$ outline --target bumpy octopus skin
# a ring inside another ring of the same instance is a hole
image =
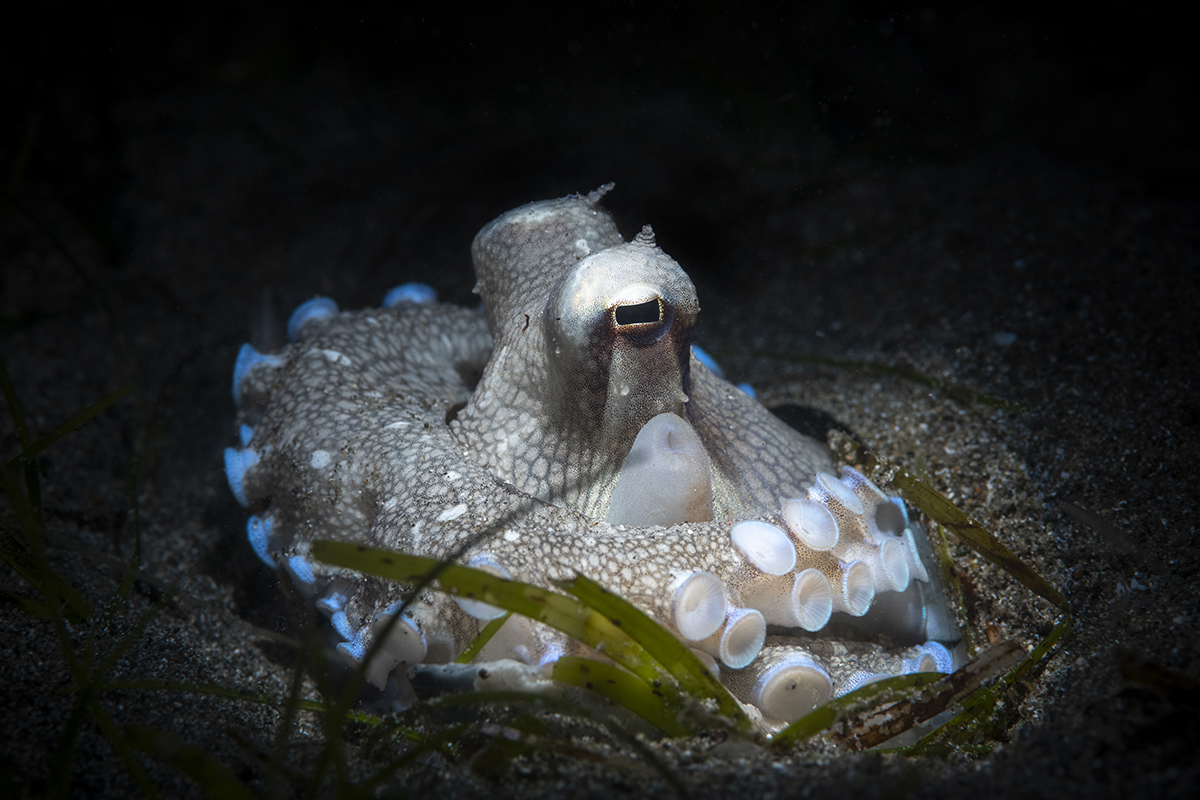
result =
[[[737,697],[769,719],[787,721],[880,675],[953,668],[955,632],[929,569],[923,535],[902,506],[849,467],[836,478],[826,446],[789,428],[749,395],[716,376],[692,351],[692,329],[699,306],[694,287],[678,264],[658,248],[648,227],[626,244],[599,203],[606,186],[588,195],[533,203],[502,215],[479,231],[472,250],[484,312],[434,302],[409,286],[395,289],[382,308],[342,313],[327,297],[310,300],[292,314],[287,347],[267,356],[243,345],[233,376],[242,447],[226,450],[226,472],[236,499],[252,511],[246,530],[254,551],[269,565],[281,567],[330,619],[347,660],[360,660],[404,598],[404,587],[320,565],[308,556],[313,539],[332,538],[465,563],[540,586],[582,572],[648,611],[705,659]],[[498,610],[429,591],[409,605],[368,667],[368,678],[382,689],[394,673],[402,702],[411,702],[405,667],[450,662]],[[528,620],[514,616],[481,652],[475,663],[514,664],[529,673],[582,646]],[[891,648],[865,640],[889,639]]]

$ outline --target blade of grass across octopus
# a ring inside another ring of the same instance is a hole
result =
[[[1045,659],[1053,646],[1071,628],[1070,616],[1064,616],[1051,632],[1014,668],[996,682],[986,685],[974,687],[974,691],[959,702],[962,710],[951,719],[929,733],[913,746],[905,748],[897,748],[896,751],[907,755],[940,755],[952,749],[966,747],[990,718],[1003,693],[1011,686],[1024,678],[1028,671]]]
[[[937,681],[945,676],[937,673],[918,673],[909,675],[896,676],[868,684],[858,689],[817,708],[790,724],[772,738],[772,747],[783,748],[806,740],[829,729],[841,721],[857,717],[882,706],[894,704],[909,697],[913,690]]]
[[[511,617],[513,612],[509,611],[501,616],[489,621],[488,623],[461,653],[455,658],[454,663],[467,664],[474,658]]]
[[[859,719],[837,732],[831,737],[834,742],[854,751],[876,747],[917,725],[928,721],[956,704],[966,705],[981,688],[992,686],[1017,664],[1024,654],[1022,646],[1008,640],[989,649],[959,670],[882,711]]]
[[[813,736],[837,728],[830,736],[837,744],[856,750],[874,747],[911,728],[934,717],[954,704],[968,698],[982,686],[992,684],[1019,661],[1023,654],[1018,644],[1005,642],[991,649],[950,675],[928,672],[897,676],[871,683],[832,701],[794,722],[774,737],[773,746],[784,747],[807,740]]]
[[[508,580],[486,572],[429,558],[399,553],[343,542],[320,540],[313,542],[312,553],[314,558],[329,564],[359,571],[404,583],[417,583],[433,570],[438,570],[438,581],[442,590],[453,595],[480,601],[524,615],[555,628],[591,647],[598,649],[646,682],[673,681],[669,674],[641,644],[635,641],[607,618],[578,600],[522,582]]]
[[[679,719],[683,703],[680,692],[687,692],[698,702],[711,697],[718,713],[745,729],[750,723],[738,704],[705,666],[672,635],[631,604],[584,576],[557,584],[578,596],[577,600],[516,581],[506,580],[485,572],[421,557],[397,554],[346,543],[321,542],[314,545],[314,556],[321,560],[403,582],[414,582],[438,568],[441,588],[459,596],[480,600],[540,620],[603,652],[634,674],[619,672],[609,665],[584,659],[569,660],[554,669],[554,679],[603,693],[670,735],[686,735],[691,729]],[[595,681],[585,675],[585,669],[605,677]]]
[[[737,727],[745,729],[751,724],[740,705],[711,671],[676,637],[630,602],[583,575],[577,575],[575,579],[568,581],[556,581],[555,585],[576,596],[601,613],[643,647],[675,678],[681,689],[697,700],[712,699],[718,713],[734,721]]]
[[[679,697],[677,692],[665,692],[613,665],[592,659],[564,655],[556,661],[551,673],[554,680],[601,694],[641,717],[669,736],[678,737],[690,735],[693,731],[681,721]]]

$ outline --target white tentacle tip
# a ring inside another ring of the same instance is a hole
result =
[[[883,573],[892,590],[902,592],[907,588],[910,580],[910,571],[906,545],[897,539],[889,538],[884,541],[880,547],[879,556]]]
[[[812,550],[820,552],[827,551],[836,546],[839,534],[836,519],[825,505],[807,498],[795,498],[786,501],[783,505],[783,517],[789,528],[801,543]]]
[[[710,636],[718,630],[725,619],[727,611],[727,602],[724,585],[716,576],[708,572],[698,571],[684,574],[675,579],[671,587],[674,593],[674,619],[676,627],[684,638],[691,641],[700,641]]]
[[[757,657],[765,642],[766,632],[766,623],[762,613],[754,609],[738,609],[730,610],[724,631],[721,637],[719,650],[721,662],[732,669],[740,669],[750,664]]]
[[[920,550],[917,543],[913,529],[911,527],[905,530],[905,539],[907,546],[909,561],[909,566],[912,577],[921,582],[929,582],[930,577],[926,568],[921,559]]]
[[[846,612],[853,616],[861,616],[868,611],[874,599],[875,593],[874,581],[868,563],[861,561],[855,561],[845,567],[843,572],[842,599]]]
[[[865,511],[862,501],[846,483],[829,473],[818,473],[813,484],[809,489],[809,498],[815,501],[835,502],[851,514],[859,516],[863,515]]]
[[[833,689],[831,678],[826,671],[809,659],[797,655],[776,665],[759,677],[755,693],[755,704],[770,718],[791,722],[807,714],[830,700]]]
[[[933,672],[945,674],[949,674],[955,671],[954,657],[950,651],[938,642],[931,641],[918,647],[919,655],[915,658],[904,661],[904,670],[906,674],[925,672]]]
[[[249,506],[250,498],[246,491],[246,474],[261,461],[261,454],[253,448],[248,447],[241,449],[226,447],[224,453],[224,460],[227,479],[232,493],[239,504],[244,508]]]
[[[385,651],[378,651],[371,660],[366,669],[365,676],[368,681],[378,689],[382,691],[386,685],[389,676],[392,670],[400,663],[398,659]],[[358,631],[352,639],[337,645],[336,650],[342,657],[346,664],[353,669],[358,667],[367,653],[364,628]]]
[[[301,329],[312,320],[327,318],[336,315],[339,310],[337,303],[330,298],[317,296],[298,305],[289,318],[287,325],[287,337],[289,341],[294,341],[299,337]]]
[[[820,630],[828,623],[832,613],[834,604],[833,589],[828,579],[818,569],[810,568],[798,574],[793,584],[792,599],[799,626],[804,629],[813,632]]]
[[[738,551],[758,569],[770,575],[783,575],[795,568],[797,553],[790,539],[784,531],[772,524],[762,521],[752,520],[739,523],[731,529],[731,538]]]
[[[390,609],[377,615],[372,621],[371,629],[374,636],[385,636],[372,663],[376,660],[392,661],[389,671],[398,664],[417,664],[423,660],[427,652],[427,641],[414,620],[406,615],[402,615],[393,622],[396,610]]]

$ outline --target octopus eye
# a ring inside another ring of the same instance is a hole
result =
[[[661,323],[664,318],[663,302],[660,298],[656,297],[650,300],[640,303],[616,305],[612,311],[615,324],[617,328]]]

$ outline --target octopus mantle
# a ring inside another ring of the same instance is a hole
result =
[[[253,512],[246,527],[250,545],[265,563],[282,568],[327,617],[343,641],[337,648],[351,662],[359,661],[404,599],[403,587],[323,566],[308,555],[313,539],[332,538],[464,563],[538,585],[583,572],[643,608],[700,654],[736,696],[769,719],[789,721],[877,676],[953,668],[955,632],[930,570],[924,536],[901,504],[848,467],[835,477],[825,445],[791,430],[744,391],[725,382],[697,356],[690,339],[699,301],[683,269],[656,246],[649,227],[626,244],[598,202],[607,187],[590,194],[531,204],[502,215],[476,236],[473,255],[484,312],[438,303],[419,285],[398,286],[378,309],[342,313],[327,297],[308,301],[293,313],[284,350],[265,355],[243,345],[233,375],[241,446],[226,450],[226,470],[235,498]],[[368,667],[368,679],[382,689],[391,679],[408,702],[407,666],[451,662],[498,609],[429,591],[407,607]],[[513,616],[478,656],[477,663],[513,659],[532,671],[584,646],[526,619]]]

